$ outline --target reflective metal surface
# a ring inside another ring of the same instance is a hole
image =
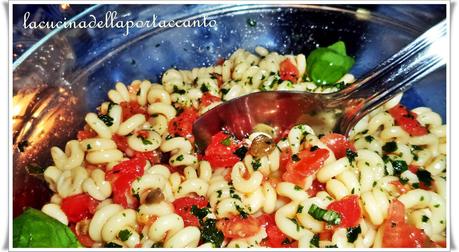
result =
[[[446,21],[444,20],[427,31],[418,38],[362,78],[346,89],[332,94],[314,94],[306,92],[279,91],[254,93],[227,102],[212,109],[201,116],[193,125],[193,132],[198,147],[201,152],[206,148],[212,136],[222,129],[228,130],[240,138],[248,136],[257,124],[266,124],[281,132],[299,124],[307,124],[313,128],[318,135],[335,131],[346,135],[361,118],[399,93],[405,91],[411,87],[413,83],[445,65],[449,54],[447,36],[448,29]]]

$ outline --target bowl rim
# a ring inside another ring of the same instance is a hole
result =
[[[243,12],[260,12],[260,10],[266,10],[280,8],[311,9],[344,13],[350,15],[359,15],[357,7],[354,11],[351,7],[355,7],[364,6],[364,4],[355,4],[351,5],[326,3],[324,4],[252,4],[193,4],[198,5],[210,6],[208,8],[197,12],[190,15],[186,13],[180,14],[173,18],[174,21],[188,19],[195,19],[206,15],[213,18],[230,14],[238,14]],[[28,49],[17,59],[12,64],[12,70],[13,72],[27,60],[33,53],[56,35],[66,29],[65,24],[76,21],[104,6],[113,5],[125,5],[123,4],[96,4],[89,7],[63,23],[63,25],[51,31],[35,43]],[[403,29],[405,32],[418,33],[424,31],[420,28],[410,23],[387,16],[377,12],[370,11],[365,14],[368,22],[377,23],[383,23],[399,29]],[[160,31],[173,28],[153,28],[137,35],[131,40],[138,41],[145,37]],[[168,5],[173,6],[178,4],[165,3],[161,5]],[[407,4],[414,7],[421,4]],[[389,6],[391,4],[380,4]],[[70,30],[76,29],[72,27]],[[134,4],[126,4],[129,5],[136,5]]]

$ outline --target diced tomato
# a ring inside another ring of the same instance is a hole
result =
[[[388,215],[383,225],[383,233],[382,246],[386,248],[418,248],[425,247],[427,240],[427,238],[423,231],[405,222],[405,208],[402,202],[396,199],[393,199],[389,206]]]
[[[202,105],[202,107],[206,107],[212,104],[212,103],[221,101],[221,98],[216,96],[211,95],[209,92],[207,92],[202,96],[200,105]]]
[[[148,138],[149,134],[149,131],[145,130],[140,130],[135,133],[140,137],[144,138]]]
[[[187,138],[191,141],[194,142],[194,138],[192,134],[192,127],[194,122],[198,117],[198,115],[196,111],[192,108],[186,108],[183,112],[176,117],[169,121],[168,126],[168,130],[171,135],[176,135],[181,136]]]
[[[284,150],[281,152],[280,158],[280,161],[279,168],[281,172],[285,172],[287,168],[288,163],[291,161],[292,152],[290,148],[288,148]]]
[[[146,108],[142,106],[135,101],[131,101],[129,102],[121,102],[120,105],[122,109],[122,120],[124,121],[136,114],[142,114],[146,116],[146,119],[148,119],[149,115]]]
[[[126,151],[129,147],[128,143],[127,142],[127,137],[122,136],[117,134],[113,134],[112,136],[112,140],[116,143],[117,147],[117,149],[122,150],[120,151],[126,152]]]
[[[323,166],[324,162],[328,158],[329,154],[328,150],[320,148],[310,152],[310,149],[305,149],[296,155],[299,160],[294,160],[291,158],[288,163],[286,168],[286,172],[282,176],[282,180],[289,182],[294,183],[299,186],[304,186],[304,181],[308,176],[312,175]]]
[[[297,68],[289,59],[286,59],[280,63],[280,78],[283,80],[287,80],[293,82],[291,83],[296,83],[298,80],[299,76],[299,72]]]
[[[327,147],[331,149],[337,159],[341,158],[346,156],[346,150],[351,148],[352,152],[356,150],[352,143],[348,141],[346,137],[343,135],[336,133],[331,133],[322,137],[320,140],[327,145]]]
[[[73,195],[62,199],[61,206],[62,211],[65,213],[70,223],[74,223],[78,222],[83,219],[92,217],[99,202],[86,193],[80,193],[82,194]]]
[[[83,233],[75,231],[76,227],[75,223],[72,223],[70,226],[71,231],[74,233],[81,245],[82,245],[87,248],[92,248],[95,243],[95,241],[91,239],[88,233]]]
[[[225,58],[221,57],[217,58],[217,59],[215,64],[218,65],[223,65],[223,64],[225,60]]]
[[[408,110],[407,108],[399,104],[388,111],[394,119],[396,124],[400,126],[404,130],[412,136],[421,136],[427,134],[428,132],[427,128],[423,126],[416,120],[417,114]]]
[[[91,130],[82,130],[78,131],[77,135],[77,139],[80,141],[84,140],[85,139],[92,138],[97,136],[97,133],[95,131]]]
[[[153,166],[153,164],[157,164],[161,162],[162,153],[160,151],[154,150],[155,151],[143,152],[134,151],[134,153],[133,157],[142,158],[148,160]]]
[[[201,197],[184,197],[176,199],[173,203],[175,210],[176,213],[181,216],[184,222],[185,226],[200,226],[198,218],[194,215],[192,214],[191,209],[192,211],[192,206],[195,206],[200,209],[205,207],[208,205],[208,201],[204,197],[200,196]]]
[[[222,131],[221,131],[213,136],[212,137],[211,142],[208,146],[205,151],[204,159],[208,161],[213,168],[224,167],[231,167],[239,161],[240,161],[239,157],[234,153],[241,145],[234,139],[234,137]]]
[[[394,185],[397,189],[400,194],[403,194],[407,192],[407,188],[398,180],[394,181],[391,181],[390,184]]]
[[[243,238],[250,237],[258,233],[261,229],[260,225],[258,221],[254,216],[248,216],[244,218],[238,215],[237,216],[233,216],[228,219],[222,219],[218,220],[216,225],[217,229],[221,230],[226,238]]]
[[[332,239],[333,234],[333,230],[328,229],[324,229],[323,231],[319,233],[319,239],[322,240],[326,240],[331,241]]]
[[[223,81],[222,76],[221,74],[213,73],[211,73],[211,76],[217,80],[217,84],[219,88],[223,85]]]
[[[362,211],[359,202],[359,196],[355,195],[348,195],[341,199],[333,202],[328,205],[327,209],[332,210],[340,214],[341,218],[341,222],[338,227],[346,228],[353,227],[357,226],[362,215]]]
[[[291,243],[286,243],[284,242],[288,240],[288,236],[283,233],[277,226],[275,222],[274,214],[263,214],[257,218],[260,225],[265,227],[267,235],[267,237],[262,241],[261,245],[264,246],[274,248],[287,248],[298,247],[298,245],[296,241]]]
[[[315,179],[310,187],[307,191],[307,192],[310,197],[315,197],[318,192],[326,190],[325,189],[325,185],[324,183],[320,183],[317,179]]]
[[[131,186],[133,181],[144,174],[144,168],[146,164],[146,159],[137,157],[132,159],[124,161],[115,166],[110,170],[106,172],[106,180],[110,182],[112,186],[113,198],[113,202],[121,205],[126,208],[136,208],[138,205],[138,200],[132,195]]]

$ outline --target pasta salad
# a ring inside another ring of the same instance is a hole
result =
[[[78,132],[77,139],[69,141],[64,148],[51,147],[53,165],[45,169],[44,176],[54,194],[41,211],[69,228],[76,237],[78,245],[86,247],[171,248],[191,247],[210,248],[231,247],[317,248],[446,247],[446,126],[439,115],[425,106],[410,110],[400,104],[401,94],[363,118],[347,137],[336,133],[318,135],[307,125],[298,125],[277,135],[269,125],[258,125],[246,139],[238,139],[224,129],[215,135],[204,153],[196,153],[192,131],[193,122],[202,114],[221,103],[249,93],[270,90],[296,90],[314,92],[332,92],[340,90],[354,81],[352,74],[347,73],[354,61],[342,51],[343,44],[337,43],[329,47],[346,62],[332,71],[341,73],[330,79],[310,64],[311,55],[282,55],[257,46],[255,55],[241,48],[214,66],[185,70],[169,69],[164,73],[160,84],[144,80],[134,80],[129,86],[119,82],[108,93],[109,101],[102,103],[97,112],[86,114],[84,129]],[[320,55],[314,55],[311,62],[323,61]]]

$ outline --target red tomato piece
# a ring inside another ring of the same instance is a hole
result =
[[[127,142],[127,137],[122,136],[117,134],[113,134],[112,136],[112,140],[116,143],[117,147],[117,149],[122,150],[120,151],[126,152],[126,151],[129,147],[128,143]]]
[[[291,83],[296,83],[298,80],[299,76],[299,72],[297,68],[289,59],[286,59],[280,63],[280,78],[283,80],[287,80],[293,82]]]
[[[208,161],[213,168],[224,167],[231,167],[235,164],[240,160],[238,156],[233,153],[240,147],[240,143],[239,143],[230,135],[222,131],[221,131],[213,136],[212,137],[211,142],[208,146],[205,151],[204,159]]]
[[[329,204],[327,208],[328,210],[332,210],[340,214],[341,218],[341,223],[336,227],[348,228],[357,226],[360,219],[362,215],[362,211],[359,202],[359,196],[355,195],[348,195],[341,199],[342,200],[335,201]]]
[[[389,206],[388,215],[383,225],[383,234],[382,247],[389,248],[420,248],[425,246],[428,241],[427,237],[422,230],[410,225],[405,222],[405,208],[402,202],[394,198]]]
[[[394,119],[396,124],[403,128],[404,130],[412,136],[421,136],[427,134],[428,132],[427,128],[423,126],[416,120],[417,114],[408,110],[407,108],[399,104],[388,111]]]
[[[323,164],[329,155],[329,151],[325,149],[321,149],[319,148],[314,151],[310,151],[310,149],[305,149],[297,154],[297,160],[290,159],[288,165],[287,163],[286,172],[282,176],[283,181],[291,182],[299,186],[304,186],[304,181],[308,176],[312,175],[323,166]]]
[[[76,226],[73,222],[70,226],[71,231],[74,233],[81,245],[82,245],[87,248],[92,248],[95,242],[96,241],[93,241],[87,233],[85,234],[76,231]]]
[[[407,188],[399,181],[398,180],[394,181],[391,181],[390,184],[394,185],[397,189],[400,194],[403,194],[407,192]]]
[[[74,195],[64,198],[61,203],[61,208],[68,218],[69,222],[74,223],[78,222],[83,219],[92,217],[99,202],[86,193],[82,193],[80,194]]]
[[[110,170],[106,172],[106,180],[110,182],[112,186],[113,202],[121,205],[126,208],[136,208],[138,205],[138,200],[132,195],[131,186],[133,181],[144,174],[144,168],[146,164],[146,159],[137,157],[129,160],[124,161],[115,166]]]
[[[200,196],[201,197],[184,197],[176,199],[173,203],[175,210],[176,213],[181,216],[184,222],[185,226],[200,226],[198,218],[194,215],[193,215],[191,211],[193,205],[200,209],[205,207],[208,205],[208,201],[204,197]]]
[[[288,163],[292,160],[291,159],[292,152],[290,148],[286,148],[288,149],[282,151],[280,157],[280,161],[279,168],[281,172],[285,172],[287,168]]]
[[[311,186],[307,191],[307,192],[310,197],[314,197],[318,192],[326,190],[325,189],[325,185],[324,183],[320,183],[317,179],[315,179],[312,184]]]
[[[190,139],[190,141],[194,142],[194,138],[192,134],[192,127],[194,122],[198,117],[198,115],[196,111],[192,108],[186,108],[185,110],[176,117],[169,121],[168,126],[168,130],[171,135],[176,135],[184,137]]]
[[[77,139],[80,141],[84,140],[85,139],[92,138],[97,136],[97,133],[95,131],[91,130],[82,130],[78,131],[77,135]]]
[[[133,157],[142,158],[148,160],[153,166],[153,164],[157,164],[161,162],[162,153],[159,151],[153,150],[155,151],[143,152],[134,151],[134,153]]]
[[[298,246],[297,242],[286,243],[286,241],[289,241],[288,236],[283,233],[277,226],[275,222],[274,214],[263,214],[257,218],[260,225],[265,227],[267,235],[267,237],[262,241],[261,245],[273,248],[287,248],[298,247]]]
[[[324,229],[323,231],[319,233],[319,239],[322,240],[326,240],[331,241],[332,239],[333,234],[333,230],[328,229]]]
[[[146,108],[142,106],[135,101],[130,101],[132,102],[121,102],[120,105],[122,109],[122,120],[124,121],[136,114],[142,114],[146,116],[146,119],[148,119],[149,115]]]
[[[336,133],[331,133],[322,137],[320,140],[327,145],[327,147],[331,149],[337,159],[341,158],[346,156],[346,150],[351,148],[352,152],[356,150],[352,143],[348,141],[346,137],[343,135]]]
[[[216,96],[211,95],[209,92],[207,92],[202,96],[200,105],[203,105],[201,106],[206,107],[212,104],[212,103],[221,101],[221,98]]]
[[[222,75],[220,74],[215,73],[211,73],[211,76],[217,80],[217,84],[219,88],[223,85],[224,81],[223,83]]]
[[[226,238],[241,238],[250,237],[254,235],[259,232],[261,228],[259,223],[257,219],[252,216],[247,216],[245,219],[238,215],[239,216],[233,216],[228,219],[222,219],[218,220],[216,225],[217,229],[221,230]]]

